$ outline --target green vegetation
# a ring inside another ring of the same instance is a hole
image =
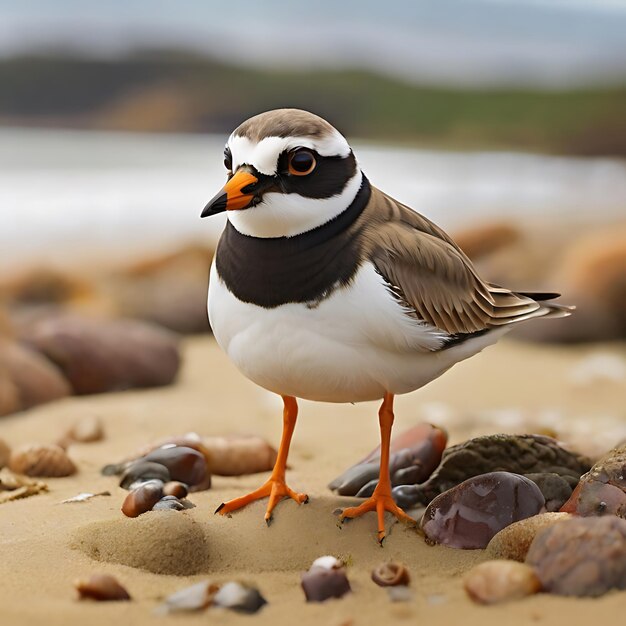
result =
[[[473,90],[416,85],[362,71],[283,71],[243,68],[180,52],[140,52],[122,59],[100,60],[59,56],[20,57],[0,60],[0,124],[45,125],[153,131],[228,132],[245,118],[266,109],[289,106],[308,109],[326,117],[347,134],[372,140],[461,148],[508,148],[583,155],[626,155],[626,86],[571,91]]]

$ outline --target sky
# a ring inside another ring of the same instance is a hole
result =
[[[558,88],[582,84],[622,81],[626,80],[626,0],[337,0],[281,0],[104,0],[0,0],[0,57],[45,49],[68,49],[95,56],[117,56],[139,47],[182,47],[238,63],[277,67],[356,67],[379,71],[412,81],[475,85],[511,84]]]

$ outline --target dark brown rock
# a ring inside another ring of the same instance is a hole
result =
[[[191,487],[206,483],[207,479],[210,476],[205,458],[202,454],[191,448],[183,446],[173,446],[167,447],[159,448],[151,452],[144,457],[144,462],[158,463],[164,466],[168,469],[171,480],[179,481]]]
[[[421,423],[395,436],[391,445],[390,469],[392,485],[418,484],[427,479],[440,462],[447,442],[447,433],[442,429],[427,423]],[[370,497],[378,481],[380,448],[378,446],[360,462],[349,468],[329,484],[329,488],[340,494],[361,497]]]
[[[504,471],[522,475],[530,473],[554,473],[560,476],[578,478],[591,467],[592,463],[587,457],[568,450],[552,438],[541,435],[516,435],[501,434],[478,437],[452,447],[444,451],[441,463],[426,482],[420,485],[401,486],[394,488],[393,493],[395,501],[405,509],[418,504],[426,505],[439,494],[474,476],[497,471]]]
[[[82,580],[76,581],[75,586],[81,599],[90,599],[100,601],[127,601],[132,599],[126,590],[113,576],[102,574],[96,574],[91,576],[88,580]]]
[[[544,507],[544,499],[538,487],[531,481],[519,475],[505,472],[493,472],[469,479],[438,496],[428,506],[420,523],[428,542],[442,544],[455,548],[470,549],[485,548],[495,534],[512,523],[540,513]]]
[[[59,368],[38,352],[10,340],[0,339],[0,379],[5,379],[9,385],[4,391],[0,390],[0,415],[28,408],[70,395],[71,387]]]
[[[153,480],[161,481],[161,486],[170,480],[170,475],[168,469],[163,465],[159,463],[140,460],[129,466],[121,478],[120,485],[122,488],[129,489],[134,488],[138,484]]]
[[[122,505],[121,511],[128,517],[136,517],[152,509],[157,502],[162,498],[162,487],[154,483],[147,483],[136,488],[127,495]]]
[[[573,518],[545,529],[538,534],[531,545],[525,562],[534,567],[545,590],[555,594],[573,596],[599,596],[613,589],[626,589],[626,520],[614,516]]]
[[[27,343],[53,361],[63,372],[77,394],[99,393],[138,387],[149,387],[170,384],[177,374],[180,362],[177,337],[165,330],[139,321],[99,319],[67,314],[60,314],[49,318],[45,318],[32,325],[24,338]]]
[[[328,556],[316,559],[309,570],[301,575],[301,585],[305,594],[307,602],[323,602],[331,598],[340,598],[351,591],[351,588],[343,564],[333,557]]]
[[[626,519],[626,444],[622,444],[612,450],[596,463],[589,472],[582,476],[579,483],[568,501],[562,506],[561,511],[587,516],[616,515]]]
[[[188,489],[187,485],[181,482],[175,481],[170,481],[165,484],[163,488],[163,492],[165,496],[173,496],[179,499],[185,498],[188,494]]]

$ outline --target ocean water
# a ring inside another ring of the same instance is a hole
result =
[[[221,159],[225,137],[205,135],[169,135],[0,128],[0,263],[3,270],[25,262],[59,262],[87,254],[120,257],[138,255],[158,248],[173,247],[183,241],[215,241],[223,225],[223,216],[202,220],[198,217],[203,207],[226,180]],[[355,142],[355,154],[372,183],[450,230],[498,218],[516,218],[523,221],[546,217],[564,222],[609,220],[626,216],[626,163],[620,160],[565,158],[506,152],[445,152],[376,146]]]

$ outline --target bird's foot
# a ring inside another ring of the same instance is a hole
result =
[[[269,496],[268,504],[264,518],[268,526],[272,519],[272,513],[277,504],[285,497],[289,497],[294,500],[299,504],[308,503],[308,497],[306,494],[298,493],[290,489],[283,478],[274,478],[270,477],[260,488],[248,494],[221,504],[215,512],[223,515],[227,515],[236,510],[242,508],[252,502]]]
[[[342,525],[347,519],[353,519],[373,510],[377,511],[378,525],[377,535],[379,544],[382,546],[386,536],[384,519],[384,515],[386,511],[391,513],[400,521],[408,525],[416,526],[417,522],[407,514],[394,502],[390,491],[384,490],[379,491],[377,488],[371,497],[357,507],[352,507],[344,509],[340,515],[339,521]]]

